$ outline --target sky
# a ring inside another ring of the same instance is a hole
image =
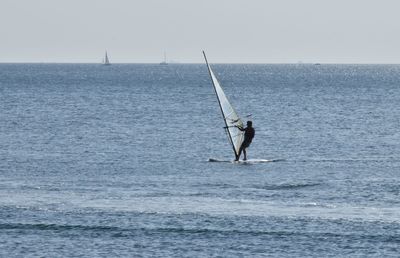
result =
[[[165,50],[168,61],[184,63],[203,63],[201,51],[205,50],[211,63],[217,63],[349,63],[400,63],[400,0],[140,0],[0,0],[0,62],[24,62],[99,63],[107,50],[111,61],[115,63],[157,63],[162,61]]]

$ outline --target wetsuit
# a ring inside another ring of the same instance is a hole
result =
[[[243,130],[245,131],[244,138],[244,140],[242,144],[242,148],[247,148],[250,144],[251,143],[253,138],[254,138],[255,132],[255,131],[253,127],[247,127]]]
[[[255,132],[254,128],[251,126],[247,126],[249,127],[243,128],[245,129],[238,127],[238,129],[245,132],[244,136],[244,140],[241,146],[240,145],[239,153],[236,157],[236,160],[239,160],[239,158],[243,150],[244,156],[244,160],[246,160],[246,148],[251,144],[253,137],[254,139]]]

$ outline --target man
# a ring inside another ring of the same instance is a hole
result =
[[[247,160],[246,152],[246,148],[248,148],[251,143],[253,138],[254,138],[255,132],[254,128],[252,126],[252,121],[247,121],[247,126],[248,127],[244,128],[237,126],[238,129],[245,132],[244,135],[244,139],[242,144],[239,150],[239,153],[237,157],[236,156],[236,161],[238,161],[243,150],[244,158],[243,160]]]

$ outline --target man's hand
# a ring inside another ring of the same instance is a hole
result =
[[[235,125],[235,128],[236,126],[239,130],[243,130],[245,129],[241,126]]]

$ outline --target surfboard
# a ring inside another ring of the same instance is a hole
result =
[[[270,159],[272,160],[266,159],[257,159],[239,160],[240,161],[231,160],[217,159],[211,158],[207,161],[210,162],[215,162],[232,163],[245,163],[249,164],[264,163],[273,162],[282,161],[282,159]]]

